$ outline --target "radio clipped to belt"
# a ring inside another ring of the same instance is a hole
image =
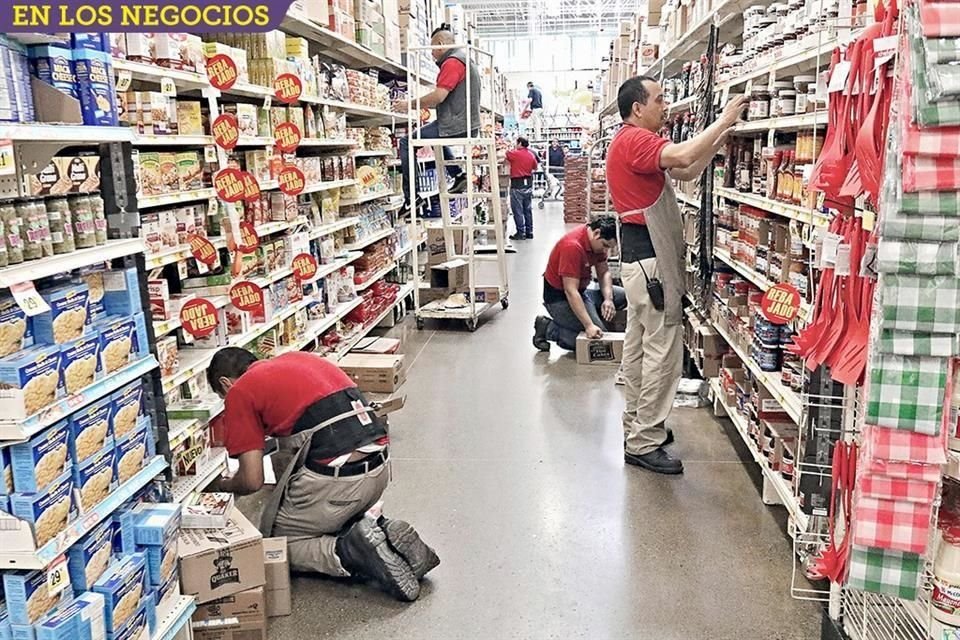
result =
[[[642,262],[638,261],[637,263],[641,270],[646,280],[646,288],[651,301],[654,307],[658,311],[664,311],[665,305],[663,282],[656,278],[650,278],[643,267]]]

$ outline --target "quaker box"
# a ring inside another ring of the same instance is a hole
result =
[[[610,332],[604,333],[601,339],[588,339],[585,333],[581,333],[576,339],[576,359],[579,364],[619,364],[622,358],[624,333],[615,333]]]
[[[405,381],[404,358],[403,354],[355,354],[351,353],[346,356],[337,364],[357,385],[361,391],[389,393],[397,390]]]
[[[226,527],[221,529],[182,529],[180,533],[179,551],[182,592],[187,595],[196,595],[199,604],[254,588],[265,584],[264,555],[261,533],[234,507]]]

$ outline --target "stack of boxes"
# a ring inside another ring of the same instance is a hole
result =
[[[356,42],[383,57],[386,53],[385,28],[385,21],[383,13],[383,6],[381,0],[354,0],[354,12],[356,23]]]
[[[400,29],[400,39],[402,50],[401,62],[410,69],[417,70],[422,74],[432,71],[435,67],[429,51],[425,50],[410,52],[408,47],[430,46],[430,35],[427,0],[399,0],[399,7],[398,22]]]
[[[390,61],[400,62],[403,50],[401,36],[401,31],[399,21],[399,5],[398,0],[383,0],[383,11],[385,30],[384,34],[385,38],[385,57]]]

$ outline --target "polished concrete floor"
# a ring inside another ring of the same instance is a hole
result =
[[[536,352],[530,344],[532,320],[540,310],[541,276],[550,248],[564,230],[559,204],[536,212],[536,240],[519,243],[519,253],[510,257],[510,309],[491,313],[474,334],[457,325],[433,324],[418,332],[410,319],[391,333],[402,338],[410,367],[406,384],[407,408],[392,417],[393,481],[386,494],[385,513],[411,521],[438,551],[443,563],[426,579],[419,601],[402,605],[369,587],[313,577],[294,577],[294,615],[270,620],[270,638],[277,640],[308,638],[538,639],[749,640],[805,640],[819,638],[820,611],[816,605],[791,600],[791,546],[783,531],[783,508],[763,506],[758,493],[756,467],[733,442],[730,429],[704,409],[675,410],[670,421],[678,439],[672,450],[685,461],[685,475],[668,478],[623,465],[620,420],[623,392],[613,384],[613,368],[582,366],[556,346],[549,355]]]

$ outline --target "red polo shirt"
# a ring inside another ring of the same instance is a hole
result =
[[[506,159],[510,165],[510,178],[519,178],[530,177],[538,165],[538,158],[527,148],[516,148],[506,152]]]
[[[665,184],[666,174],[660,165],[661,150],[671,142],[648,130],[625,123],[614,137],[608,150],[606,162],[607,186],[615,209],[621,216],[621,222],[628,224],[645,224],[645,217],[641,212],[625,216],[626,212],[644,209],[654,204],[660,196]]]
[[[607,261],[606,251],[599,253],[593,251],[588,238],[588,229],[587,225],[581,225],[564,235],[552,249],[544,276],[545,284],[551,288],[559,291],[561,296],[565,299],[563,292],[563,277],[579,278],[579,291],[584,291],[590,284],[594,267]],[[546,302],[554,301],[545,298],[556,297],[555,292],[549,290],[545,287],[544,296]]]

